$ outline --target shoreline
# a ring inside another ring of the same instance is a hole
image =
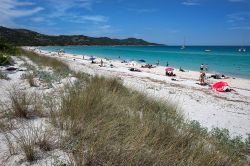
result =
[[[54,52],[50,52],[41,50],[41,55],[49,56],[57,58],[67,63],[74,71],[81,71],[92,75],[96,75],[114,78],[115,77],[121,78],[125,86],[141,92],[151,97],[156,98],[165,102],[170,102],[177,106],[188,120],[195,120],[201,123],[202,126],[211,129],[216,127],[229,129],[231,136],[241,135],[245,138],[247,133],[250,133],[250,79],[234,78],[224,79],[207,79],[210,84],[215,82],[224,81],[228,82],[231,87],[236,91],[232,92],[224,92],[220,93],[212,90],[207,86],[198,86],[199,72],[194,71],[182,72],[175,70],[173,72],[177,75],[176,80],[172,80],[173,77],[169,77],[165,76],[165,71],[163,66],[159,66],[150,69],[146,68],[140,68],[141,65],[133,66],[143,71],[141,72],[132,72],[128,70],[131,65],[122,63],[118,60],[104,60],[104,58],[100,58],[96,57],[96,64],[91,64],[89,60],[85,60],[90,57],[84,54],[85,61],[82,57],[84,55],[77,55],[65,53],[59,56]],[[100,61],[102,59],[107,67],[99,67]],[[28,50],[35,48],[33,47],[22,47]],[[110,67],[110,63],[114,65],[114,67]],[[39,53],[38,49],[36,52]]]
[[[246,85],[250,85],[250,79],[250,78],[236,77],[237,76],[226,75],[230,78],[222,79],[211,79],[210,78],[209,83],[213,83],[221,81],[229,82],[227,83],[231,84],[232,89],[233,88],[236,88],[244,90],[250,90],[250,86],[249,87]],[[178,68],[174,68],[174,73],[176,73],[177,77],[180,77],[180,79],[189,79],[195,81],[199,80],[200,71],[190,70],[185,70],[185,72],[180,72]],[[139,65],[135,66],[135,67],[143,71],[143,72],[147,72],[155,74],[164,75],[165,77],[165,66],[160,66],[162,65],[157,66],[157,69],[159,70],[153,70],[156,68],[152,68],[148,70],[147,68],[142,68],[140,67],[142,64],[136,61],[136,63]],[[82,59],[83,55],[86,59],[85,60],[90,58],[93,55],[81,54],[77,54],[67,53],[63,53],[67,56],[71,58],[78,58]],[[125,66],[121,63],[122,59],[111,59],[108,61],[105,62],[108,63],[106,62],[112,63],[119,64],[119,66],[123,66],[123,67]],[[39,47],[30,47],[39,49],[43,52],[47,54],[51,53],[52,54],[57,54],[57,52],[49,51],[40,49]],[[100,64],[101,59],[105,61],[105,57],[99,57],[94,55],[94,58],[95,56],[97,62]],[[211,73],[209,72],[205,74],[209,76],[210,76],[216,73],[218,74],[220,72],[215,72]],[[239,81],[243,82],[239,88],[238,83],[239,85],[238,81]],[[133,67],[131,66],[125,65],[126,68],[127,67]],[[243,85],[243,89],[242,87]]]
[[[237,72],[233,74],[229,71],[223,71],[210,70],[213,67],[209,68],[209,72],[208,74],[213,74],[224,75],[227,77],[237,78],[250,80],[250,75],[244,74],[246,73],[240,74],[242,73],[237,73]],[[67,53],[69,54],[83,56],[83,55],[88,57],[92,56],[96,57],[100,59],[105,59],[103,58],[108,57],[111,59],[115,61],[118,61],[130,59],[132,61],[136,61],[138,64],[138,61],[132,58],[120,58],[119,60],[118,56],[116,57],[112,57],[114,56],[109,57],[109,55],[86,54],[82,53]],[[186,71],[197,72],[201,72],[198,70],[200,64],[197,64],[197,68],[194,68],[189,66],[189,68],[184,68],[186,67],[182,68]],[[53,51],[48,50],[41,48],[44,46],[36,46],[33,48],[35,48],[48,52],[55,52]],[[179,68],[180,66],[177,64],[173,65],[170,65],[170,66],[175,68],[175,71],[179,70]],[[122,46],[126,47],[128,45],[115,45],[111,47],[115,47]],[[204,46],[189,46],[192,47],[206,47]],[[153,64],[154,66],[156,61],[154,62],[149,63],[149,64]],[[236,46],[224,46],[227,47],[238,47]],[[96,45],[92,45],[95,46],[101,47],[103,46]],[[164,67],[166,65],[161,64],[161,66],[163,66]],[[171,47],[179,47],[177,46],[170,46]],[[185,66],[185,65],[182,64],[181,67]],[[104,48],[107,45],[103,45]],[[90,47],[88,46],[82,46],[85,47]],[[74,45],[69,45],[72,46],[76,46]],[[46,47],[51,47],[49,46],[45,46]],[[203,51],[204,51],[204,49],[200,50]],[[136,47],[138,46],[132,45]],[[164,47],[168,47],[168,46],[164,46]],[[215,46],[210,46],[213,47]],[[151,61],[153,60],[148,60]],[[129,44],[128,46],[130,46]],[[58,47],[60,47],[59,45]],[[209,47],[208,45],[207,47]],[[219,45],[218,47],[220,47]],[[238,52],[237,50],[236,52]]]

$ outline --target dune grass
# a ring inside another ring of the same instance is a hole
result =
[[[46,153],[52,150],[56,147],[55,145],[57,140],[55,136],[49,130],[45,130],[43,126],[35,126],[30,123],[24,122],[22,124],[22,128],[20,129],[21,128],[14,130],[9,130],[4,133],[4,137],[9,149],[10,154],[14,154],[21,150],[22,154],[24,154],[25,157],[28,162],[31,162],[36,160],[42,157],[44,153],[40,153],[42,152]]]
[[[11,87],[13,88],[9,90],[8,94],[10,105],[11,106],[6,106],[7,109],[5,110],[6,114],[6,116],[8,116],[11,118],[20,118],[29,119],[35,117],[42,117],[44,116],[43,109],[43,103],[41,100],[41,99],[40,95],[34,92],[28,92],[20,89],[16,87]]]
[[[157,101],[139,93],[126,88],[116,79],[108,79],[97,77],[92,77],[87,84],[83,87],[76,84],[66,88],[60,97],[61,101],[58,110],[54,110],[51,122],[61,130],[65,130],[66,134],[62,140],[63,149],[72,153],[72,160],[75,165],[247,165],[246,155],[246,151],[238,151],[235,153],[229,150],[231,147],[226,144],[219,144],[218,139],[212,136],[202,129],[193,124],[186,123],[173,105]]]
[[[7,76],[8,75],[4,73],[0,71],[0,79],[8,80],[11,79]]]
[[[36,53],[22,49],[20,49],[19,54],[27,57],[35,63],[40,66],[44,66],[51,67],[56,74],[61,77],[67,77],[69,75],[70,71],[70,70],[67,64],[57,59],[45,56],[40,55]]]

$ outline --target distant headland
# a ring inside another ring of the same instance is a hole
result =
[[[142,39],[133,38],[121,39],[114,39],[106,37],[92,37],[81,35],[62,35],[56,36],[41,34],[37,32],[25,29],[13,29],[0,26],[0,40],[11,43],[18,46],[56,46],[77,45],[124,45],[147,46],[151,45],[155,46],[159,46],[162,44],[152,43],[148,42]]]

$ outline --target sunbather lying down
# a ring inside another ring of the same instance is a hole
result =
[[[212,75],[209,77],[216,79],[228,79],[230,77],[226,77],[226,76],[222,74],[223,75],[215,74],[213,75]]]
[[[121,63],[129,63],[125,60],[122,60]]]
[[[175,76],[177,75],[172,72],[174,71],[167,71],[166,74],[166,76]]]
[[[140,72],[141,72],[141,70],[134,68],[130,68],[129,71]]]
[[[157,67],[150,64],[147,64],[145,65],[140,66],[143,68],[150,68],[148,69],[153,68]]]

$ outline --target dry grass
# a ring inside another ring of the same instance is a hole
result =
[[[7,115],[13,118],[22,118],[29,119],[33,117],[40,117],[44,116],[43,109],[43,104],[41,98],[39,97],[40,95],[34,92],[28,92],[24,90],[20,90],[20,89],[16,87],[11,87],[13,88],[9,90],[8,95],[10,103],[10,106],[6,106],[7,109],[5,111]]]
[[[21,151],[25,156],[26,160],[30,162],[42,158],[43,153],[40,152],[47,152],[53,150],[57,147],[56,145],[58,140],[57,136],[50,130],[47,129],[42,126],[37,127],[33,125],[35,124],[24,122],[21,123],[21,128],[13,130],[7,130],[3,133],[4,135],[7,146],[8,146],[10,155],[16,154],[17,150],[19,153],[21,149]]]
[[[34,79],[35,77],[33,73],[29,72],[29,73],[24,75],[23,78],[28,80],[29,85],[32,87],[37,87],[37,85],[35,83]]]
[[[8,74],[6,74],[1,71],[0,72],[0,79],[9,80],[10,78],[6,75]]]
[[[67,64],[57,59],[45,56],[40,55],[30,51],[28,51],[21,49],[19,52],[21,53],[19,54],[27,57],[32,60],[32,61],[40,66],[44,66],[51,67],[54,71],[57,74],[61,77],[67,77],[70,72],[70,70]]]
[[[93,77],[86,83],[84,87],[79,83],[67,88],[61,96],[61,102],[56,110],[51,107],[53,120],[51,121],[58,127],[66,131],[66,134],[62,140],[63,149],[71,152],[74,165],[246,165],[247,161],[243,152],[235,153],[228,152],[229,145],[221,146],[215,137],[211,137],[206,131],[201,128],[197,127],[197,124],[189,124],[185,123],[182,117],[171,103],[165,103],[159,102],[133,91],[127,89],[118,81],[114,79],[109,80],[104,78]]]

